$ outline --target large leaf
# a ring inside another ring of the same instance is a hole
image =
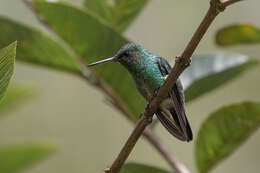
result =
[[[236,24],[238,25],[234,25],[228,26],[219,30],[217,33],[216,38],[216,42],[218,45],[225,46],[229,46],[239,44],[251,44],[260,43],[260,29],[252,25],[246,24]]]
[[[90,11],[99,17],[106,22],[108,23],[106,24],[112,24],[110,23],[113,17],[114,9],[112,5],[112,4],[109,3],[108,0],[84,0],[84,4],[86,8],[87,12],[88,10]]]
[[[41,16],[54,30],[60,36],[82,57],[83,57],[86,64],[108,57],[113,56],[120,48],[123,45],[128,41],[112,29],[100,23],[98,19],[85,11],[76,8],[69,5],[58,3],[50,3],[38,0],[34,0],[33,2],[36,9]],[[137,91],[133,80],[128,72],[120,65],[116,63],[107,63],[109,64],[100,65],[93,68],[100,79],[102,79],[118,99],[118,102],[124,105],[127,111],[132,115],[129,117],[135,121],[138,119],[140,112],[145,108],[145,101]]]
[[[184,86],[186,102],[192,101],[193,100],[219,87],[225,84],[229,81],[240,75],[244,72],[255,66],[258,62],[251,60],[246,56],[238,54],[218,53],[212,53],[210,54],[203,54],[193,55],[192,59],[192,63],[190,67],[185,70],[181,77]]]
[[[13,74],[14,68],[14,63],[16,54],[16,50],[17,42],[15,42],[13,43],[7,47],[0,50],[0,98],[1,100],[8,86],[10,80]]]
[[[154,167],[141,164],[133,163],[127,163],[129,164],[125,164],[122,168],[120,172],[121,173],[168,173],[170,172]]]
[[[14,110],[14,108],[18,105],[22,103],[25,103],[27,99],[31,98],[34,94],[34,89],[30,88],[32,87],[27,87],[20,85],[13,85],[9,86],[4,97],[3,98],[0,103],[0,117],[6,114],[5,113],[5,112]]]
[[[54,147],[46,145],[32,144],[24,144],[22,145],[17,145],[2,147],[0,147],[0,172],[3,173],[12,173],[21,172],[23,169],[28,167],[45,158],[54,152]]]
[[[94,13],[104,20],[106,23],[116,29],[116,30],[121,32],[125,30],[134,20],[149,0],[115,0],[114,3],[109,3],[108,0],[84,0],[86,8]]]
[[[74,57],[70,56],[68,52],[56,42],[50,38],[50,37],[39,32],[34,29],[27,27],[12,21],[4,17],[0,17],[0,46],[6,45],[10,41],[18,40],[17,55],[17,59],[24,61],[56,68],[59,69],[75,73],[80,73],[79,67]]]
[[[208,119],[204,121],[199,131],[198,137],[196,141],[195,151],[197,166],[200,172],[201,173],[206,173],[222,160],[225,158],[238,148],[242,143],[246,141],[251,134],[260,126],[260,103],[245,102],[245,103],[236,104],[222,108],[211,114]]]

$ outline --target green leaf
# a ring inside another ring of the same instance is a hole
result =
[[[228,26],[218,31],[216,35],[216,42],[218,45],[225,46],[229,46],[239,44],[251,44],[260,43],[260,29],[252,25],[246,24],[236,24],[238,25],[234,25]]]
[[[192,58],[192,63],[190,67],[182,74],[181,78],[184,85],[185,91],[185,96],[186,102],[188,102],[196,99],[203,95],[212,91],[232,80],[250,69],[258,64],[258,62],[254,60],[249,60],[246,56],[238,54],[216,53],[212,53],[210,54],[206,54],[194,55]]]
[[[245,142],[252,133],[255,132],[260,125],[260,103],[245,102],[245,103],[236,104],[229,106],[224,107],[211,114],[208,119],[204,121],[201,127],[196,141],[195,152],[197,166],[200,172],[201,173],[207,173],[222,160],[228,156],[240,146],[244,142]]]
[[[34,94],[35,93],[33,88],[20,85],[12,85],[10,86],[9,86],[4,97],[3,98],[0,103],[0,117],[2,117],[8,111],[12,111],[18,105],[27,101],[27,99],[31,98]]]
[[[16,50],[17,42],[14,42],[7,47],[0,50],[0,99],[2,99],[7,88],[10,80],[13,74],[14,70],[14,65],[16,53]]]
[[[38,0],[34,0],[33,2],[36,9],[46,23],[61,37],[74,49],[76,53],[83,57],[86,64],[100,60],[112,56],[120,49],[122,45],[126,44],[128,41],[119,34],[109,27],[100,23],[96,17],[85,11],[62,3],[50,3]],[[143,110],[146,102],[138,92],[136,88],[133,80],[129,73],[120,64],[114,63],[109,63],[107,64],[101,65],[91,68],[97,75],[102,82],[100,84],[105,84],[106,88],[113,93],[118,102],[123,105],[128,113],[131,114],[131,119],[136,121]]]
[[[145,165],[141,164],[133,163],[127,163],[129,164],[125,164],[122,168],[120,172],[121,173],[169,173],[169,172],[158,168]]]
[[[113,7],[111,4],[109,4],[108,0],[84,0],[84,4],[86,8],[87,12],[88,10],[90,11],[96,15],[102,20],[103,20],[109,24],[111,21],[113,17],[114,8]]]
[[[53,146],[46,145],[32,144],[24,144],[22,145],[16,145],[10,146],[0,147],[0,172],[3,173],[13,173],[20,172],[24,169],[28,167],[45,158],[54,152],[54,150],[55,150]]]
[[[147,4],[148,0],[115,0],[114,3],[109,3],[108,0],[85,0],[85,7],[89,10],[94,13],[107,23],[107,24],[111,26],[116,30],[120,32],[124,31],[134,20],[136,17],[142,10],[146,4]]]
[[[6,45],[9,41],[18,40],[17,55],[17,59],[28,62],[55,68],[62,70],[79,74],[81,73],[78,65],[75,58],[69,55],[67,51],[56,42],[49,37],[34,29],[27,27],[3,17],[0,17],[0,46]]]

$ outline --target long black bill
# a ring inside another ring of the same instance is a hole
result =
[[[89,64],[88,65],[89,67],[92,66],[103,63],[107,62],[116,61],[116,57],[112,57],[110,58],[109,58],[102,60]]]

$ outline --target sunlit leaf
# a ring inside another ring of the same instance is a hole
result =
[[[82,57],[86,64],[108,57],[112,56],[128,41],[112,29],[101,23],[99,21],[96,17],[85,11],[62,3],[50,3],[38,0],[34,0],[33,2],[36,9],[41,15],[42,19],[45,20],[48,25],[61,37]],[[116,63],[107,63],[109,64],[100,65],[92,68],[98,76],[114,95],[120,104],[124,105],[125,109],[131,114],[131,119],[135,121],[138,119],[140,112],[145,108],[145,101],[137,91],[133,80],[129,73],[120,65]]]
[[[225,46],[229,46],[239,44],[251,44],[260,43],[260,29],[252,25],[246,24],[236,24],[238,25],[234,25],[228,26],[218,31],[216,35],[216,42],[218,45]]]
[[[223,85],[247,71],[253,67],[258,63],[253,60],[251,60],[246,56],[238,54],[220,53],[211,53],[209,54],[203,54],[193,55],[192,59],[192,63],[190,67],[185,70],[181,77],[184,87],[185,91],[185,95],[186,103],[193,100]]]
[[[16,40],[18,41],[17,52],[17,59],[28,62],[47,66],[75,73],[80,73],[79,67],[74,57],[70,56],[67,51],[48,36],[43,34],[36,30],[15,22],[3,17],[0,17],[0,47],[12,41]]]
[[[25,144],[21,145],[14,145],[10,146],[0,147],[0,172],[3,173],[13,173],[20,172],[24,169],[32,165],[45,158],[54,152],[54,150],[55,150],[53,146],[36,144]]]
[[[129,164],[125,164],[122,168],[120,172],[121,173],[170,173],[170,172],[154,167],[145,165],[143,164],[131,163],[127,163]]]
[[[0,99],[2,99],[7,88],[10,80],[13,74],[14,68],[14,63],[16,54],[16,50],[17,42],[15,42],[9,45],[9,46],[4,48],[0,50]]]
[[[108,0],[85,0],[85,5],[87,9],[91,11],[104,20],[107,24],[111,26],[116,30],[121,32],[125,30],[134,20],[136,17],[144,7],[148,1],[149,0],[115,0],[114,3],[109,3]]]
[[[245,142],[252,133],[256,131],[260,124],[260,103],[245,102],[245,103],[236,104],[229,106],[224,107],[211,114],[208,119],[204,121],[200,129],[196,142],[195,151],[197,167],[201,173],[206,173],[222,160],[228,156],[240,146],[244,142]]]
[[[15,107],[20,104],[25,103],[26,103],[27,99],[31,98],[34,94],[34,92],[33,88],[20,85],[10,85],[7,90],[6,93],[0,103],[0,117],[3,117],[1,116],[6,115],[6,112],[14,110]]]

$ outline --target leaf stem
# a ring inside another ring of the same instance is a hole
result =
[[[137,141],[143,132],[146,126],[152,122],[152,117],[166,96],[168,92],[172,87],[182,72],[189,66],[191,61],[191,57],[201,40],[212,23],[218,14],[222,11],[228,6],[239,1],[237,0],[230,0],[230,2],[226,1],[227,2],[222,3],[218,0],[210,0],[210,6],[204,18],[185,49],[181,56],[176,57],[176,62],[172,70],[167,79],[164,83],[160,88],[157,94],[148,105],[138,122],[134,130],[128,139],[121,151],[112,165],[111,168],[105,170],[106,173],[118,173],[131,152]],[[182,173],[186,171],[180,170],[179,172]]]

